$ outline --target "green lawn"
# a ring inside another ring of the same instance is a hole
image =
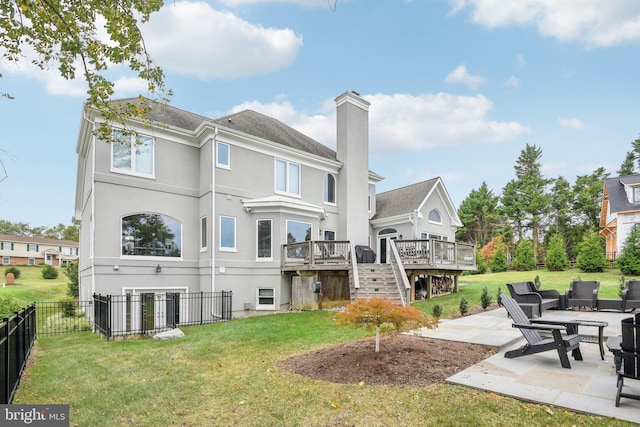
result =
[[[456,426],[460,425],[529,426],[625,426],[630,424],[606,418],[577,414],[554,407],[533,404],[468,388],[443,384],[425,387],[350,385],[327,383],[283,372],[277,367],[278,361],[294,355],[365,336],[365,331],[332,326],[332,312],[316,311],[260,316],[223,323],[182,328],[186,335],[184,339],[162,342],[146,339],[106,341],[90,333],[38,338],[34,359],[13,403],[69,403],[71,411],[71,425],[88,426],[388,426]],[[435,299],[451,309],[463,294],[476,307],[482,287],[487,286],[493,292],[508,281],[531,280],[539,273],[543,288],[566,289],[571,278],[602,280],[604,292],[615,294],[618,275],[610,273],[594,276],[574,272],[550,273],[540,272],[507,273],[461,277],[461,293]],[[428,310],[433,301],[417,303],[422,310]],[[415,363],[429,363],[426,359]]]
[[[10,286],[0,287],[0,296],[11,296],[15,298],[26,305],[36,301],[59,301],[65,297],[68,288],[67,283],[70,281],[64,273],[64,269],[58,268],[58,278],[54,279],[43,279],[41,274],[42,266],[18,266],[20,273],[20,277],[15,280],[15,284]],[[4,274],[6,267],[2,267],[1,272],[3,279],[1,283],[5,283]]]

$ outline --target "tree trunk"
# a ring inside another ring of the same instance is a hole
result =
[[[380,331],[380,326],[376,326],[376,330],[375,345],[375,352],[379,352]]]

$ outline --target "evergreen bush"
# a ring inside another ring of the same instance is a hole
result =
[[[56,279],[58,276],[58,272],[56,268],[51,265],[45,264],[42,267],[42,271],[41,273],[43,278],[46,279]]]
[[[433,305],[431,310],[433,317],[437,320],[442,316],[443,308],[440,304],[437,303]]]
[[[608,263],[606,258],[604,249],[601,238],[596,231],[592,230],[586,232],[581,242],[578,247],[577,266],[582,272],[603,272]]]
[[[491,304],[493,299],[489,292],[487,287],[485,286],[482,291],[481,296],[481,304],[482,308],[486,310]]]
[[[545,266],[548,271],[565,271],[569,265],[569,261],[563,237],[559,234],[555,234],[551,236],[547,249],[547,254],[545,260]]]
[[[67,285],[68,285],[67,295],[78,298],[79,294],[79,286],[78,265],[77,261],[69,264],[65,268],[64,273],[70,281]]]
[[[632,228],[630,233],[625,241],[621,252],[616,259],[616,266],[623,274],[632,275],[640,275],[640,226],[635,225]]]
[[[459,310],[461,315],[466,315],[468,312],[469,308],[469,304],[467,300],[463,297],[460,300],[459,306]]]
[[[14,277],[14,279],[18,279],[19,278],[21,273],[19,269],[16,267],[14,266],[10,266],[5,269],[4,277],[6,277],[9,273],[13,273]]]
[[[507,271],[508,265],[506,254],[503,245],[499,246],[494,253],[490,266],[492,273],[496,273],[503,272]]]
[[[513,262],[513,266],[516,271],[530,271],[536,269],[536,261],[533,248],[533,243],[529,240],[521,239],[517,246],[515,253]]]

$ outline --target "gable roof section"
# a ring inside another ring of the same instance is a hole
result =
[[[451,219],[452,225],[457,226],[462,226],[461,221],[440,177],[437,177],[432,179],[382,193],[376,195],[376,213],[372,219],[374,220],[412,214],[414,210],[422,208],[433,193],[439,194],[442,199],[446,210]]]
[[[609,212],[613,213],[633,211],[640,211],[640,203],[635,203],[629,202],[625,188],[627,186],[640,186],[640,175],[626,175],[628,176],[623,176],[605,179],[605,193],[607,196]]]
[[[432,191],[439,178],[434,178],[429,180],[407,186],[381,193],[376,195],[376,210],[375,219],[380,218],[392,217],[404,214],[410,214],[421,206],[425,199]]]
[[[278,120],[248,109],[216,119],[209,118],[168,105],[150,102],[151,110],[148,117],[156,122],[194,132],[203,122],[238,131],[308,153],[336,161],[336,152]],[[113,101],[117,103],[137,103],[137,97]]]
[[[271,141],[305,152],[336,161],[336,152],[278,120],[251,110],[243,110],[243,111],[225,116],[212,121],[218,125]]]

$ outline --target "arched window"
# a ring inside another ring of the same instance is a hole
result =
[[[429,212],[428,219],[430,222],[441,223],[442,223],[440,214],[439,213],[436,209],[434,209]]]
[[[397,233],[397,230],[393,228],[388,228],[381,230],[378,234],[378,235],[395,234]]]
[[[332,174],[326,173],[324,179],[324,203],[335,203],[335,192],[336,188],[335,183],[335,178]]]
[[[156,214],[143,213],[126,216],[122,218],[122,255],[131,256],[174,257],[178,258],[181,257],[181,240],[182,226],[180,222],[167,216]]]

